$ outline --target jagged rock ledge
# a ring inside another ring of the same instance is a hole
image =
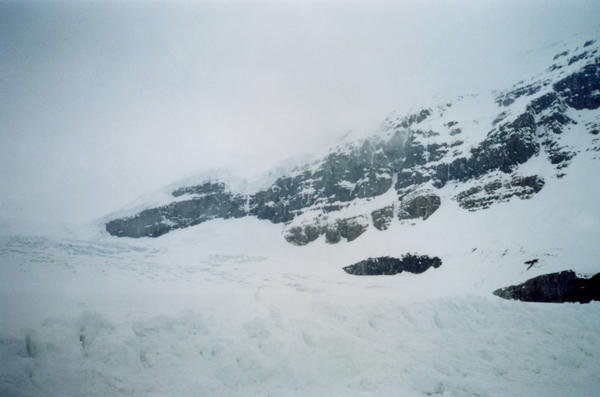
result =
[[[344,267],[343,270],[350,274],[357,275],[393,275],[405,271],[417,274],[422,273],[429,269],[430,267],[437,268],[442,265],[441,259],[437,257],[430,257],[426,255],[419,256],[415,254],[405,254],[400,259],[386,256],[385,257],[369,258],[349,266]]]
[[[509,180],[496,179],[484,185],[477,185],[469,189],[459,193],[455,198],[461,207],[470,211],[474,211],[488,208],[495,203],[504,202],[508,201],[513,197],[518,197],[522,199],[528,199],[541,190],[546,182],[543,179],[536,175],[524,177],[516,175]]]
[[[505,299],[511,299],[529,302],[553,302],[557,303],[570,302],[588,303],[593,300],[600,300],[600,273],[597,274],[590,278],[580,278],[571,270],[541,275],[528,280],[522,284],[510,286],[496,290],[493,294]]]

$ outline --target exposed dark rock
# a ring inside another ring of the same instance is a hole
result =
[[[484,188],[485,192],[489,194],[490,194],[501,188],[503,185],[501,181],[499,180],[495,180],[497,181],[494,181],[485,185]]]
[[[368,227],[368,222],[361,216],[351,218],[341,219],[325,226],[320,229],[321,234],[325,234],[326,243],[334,244],[340,242],[343,237],[348,241],[353,241],[366,231]]]
[[[532,115],[526,112],[519,116],[514,122],[501,125],[498,129],[492,130],[481,144],[471,150],[471,156],[454,159],[450,164],[438,164],[435,169],[436,187],[440,187],[450,180],[464,181],[481,176],[492,170],[499,170],[505,173],[511,173],[516,166],[525,162],[539,151],[540,146],[536,138],[536,127],[535,120]]]
[[[440,134],[432,130],[415,130],[414,129],[413,134],[424,137],[424,138],[428,138],[436,136],[439,136]]]
[[[371,213],[372,218],[374,227],[380,230],[387,230],[393,218],[394,207],[392,204],[391,206],[387,206],[381,209],[376,210]]]
[[[427,145],[427,151],[428,155],[427,158],[428,162],[431,161],[437,161],[441,159],[448,151],[448,145],[445,143],[441,144],[431,144]]]
[[[315,203],[315,197],[309,194],[303,195],[297,193],[307,187],[304,180],[308,179],[308,175],[303,174],[297,177],[287,177],[277,179],[273,185],[268,189],[258,192],[251,196],[250,203],[251,207],[250,214],[256,216],[260,219],[266,219],[270,220],[274,223],[288,222],[294,218],[293,210],[301,208],[305,206],[309,206]]]
[[[590,40],[585,42],[583,47],[587,47],[595,43],[597,41],[593,40]]]
[[[455,197],[461,207],[470,211],[474,211],[488,208],[495,203],[505,202],[510,200],[511,198],[516,197],[523,199],[527,199],[540,191],[544,185],[544,180],[536,175],[524,177],[516,176],[509,181],[502,183],[499,179],[482,186],[476,186],[460,193]]]
[[[227,192],[223,183],[210,182],[200,185],[181,188],[172,193],[177,197],[187,194],[197,197],[162,207],[146,210],[134,216],[111,221],[105,227],[112,235],[136,237],[161,235],[171,230],[196,224],[215,218],[227,218],[251,215],[277,223],[288,222],[307,207],[317,207],[326,212],[342,209],[345,202],[364,197],[375,197],[387,191],[391,187],[393,170],[399,170],[395,187],[397,191],[420,185],[433,179],[434,186],[441,187],[449,180],[465,181],[497,169],[509,173],[517,165],[526,161],[539,150],[539,144],[535,139],[536,124],[533,115],[526,111],[511,123],[506,123],[489,133],[487,138],[466,157],[454,159],[450,164],[441,164],[418,171],[417,167],[424,166],[431,161],[438,161],[448,152],[447,144],[431,144],[424,147],[412,134],[396,133],[386,142],[377,141],[368,142],[349,151],[330,153],[313,173],[309,170],[291,176],[279,178],[271,187],[247,197]],[[427,218],[439,205],[439,197],[432,196],[428,198],[416,198],[402,203],[401,219]],[[532,106],[532,113],[542,111],[554,98],[549,96],[544,100],[539,99]],[[564,161],[567,157],[558,150],[550,151],[553,161]],[[543,122],[564,123],[565,119],[558,116],[548,116]],[[413,119],[415,121],[425,116],[426,112]],[[335,241],[334,234],[330,233],[329,241]]]
[[[430,115],[431,115],[431,110],[429,109],[423,109],[418,113],[410,115],[406,117],[399,123],[398,123],[396,127],[399,128],[401,127],[406,129],[410,127],[414,124],[417,124],[423,121]]]
[[[336,227],[339,232],[340,236],[347,239],[347,241],[352,241],[359,237],[363,233],[368,229],[368,225],[365,221],[361,222],[362,217],[354,217],[340,220],[336,222]]]
[[[304,233],[307,238],[308,242],[316,240],[321,234],[321,230],[319,227],[310,225],[306,225],[303,229]]]
[[[416,186],[421,184],[431,179],[427,176],[425,176],[417,170],[406,169],[408,170],[403,170],[399,172],[397,176],[397,180],[395,185],[395,189],[398,190],[412,186]]]
[[[326,242],[332,244],[339,243],[343,237],[348,241],[353,241],[366,231],[368,227],[368,223],[363,215],[350,218],[340,219],[328,224],[322,225],[317,221],[313,224],[307,224],[300,226],[295,226],[288,228],[284,234],[284,238],[291,244],[302,246],[318,239],[321,235],[325,235]]]
[[[358,198],[374,197],[382,194],[388,191],[392,184],[392,175],[390,170],[386,168],[380,168],[382,169],[368,171],[364,180],[356,184],[355,193]]]
[[[508,115],[508,113],[506,112],[502,112],[492,121],[492,125],[495,125],[499,123],[505,119]]]
[[[536,175],[532,175],[534,176],[530,176],[524,177],[516,176],[511,179],[510,186],[515,187],[530,188],[522,192],[516,194],[518,195],[523,195],[528,194],[529,189],[531,189],[532,193],[536,193],[540,191],[544,185],[544,180]]]
[[[405,254],[400,259],[391,257],[385,257],[369,258],[349,266],[344,267],[343,270],[350,274],[357,275],[391,275],[400,273],[404,271],[415,273],[423,273],[431,267],[436,268],[440,267],[442,263],[441,259],[437,257],[430,257],[426,255],[419,256],[414,254]]]
[[[134,216],[112,220],[106,224],[106,230],[111,234],[116,236],[139,237],[157,237],[175,229],[191,226],[216,218],[236,218],[245,216],[244,205],[246,201],[245,197],[225,192],[221,184],[212,184],[212,192],[207,185],[203,194],[189,200],[177,201],[161,207],[145,210]]]
[[[404,197],[401,200],[399,215],[399,220],[414,219],[420,218],[424,220],[428,218],[440,207],[441,201],[440,197],[434,194],[424,194],[420,195],[412,195]]]
[[[515,102],[514,101],[522,96],[529,96],[535,94],[541,90],[542,86],[543,85],[538,82],[532,84],[516,88],[496,98],[496,103],[501,106],[508,106]]]
[[[335,244],[341,241],[341,235],[336,225],[330,225],[332,226],[327,226],[325,230],[325,238],[327,243],[331,244]]]
[[[319,228],[312,226],[306,226],[302,227],[298,226],[297,227],[293,227],[287,230],[284,237],[289,243],[300,246],[305,245],[317,239],[321,235]]]
[[[551,164],[555,165],[559,164],[560,165],[564,165],[565,163],[566,162],[574,157],[575,153],[569,152],[563,152],[557,151],[557,152],[550,154],[549,157]]]
[[[575,124],[576,122],[560,112],[554,112],[554,113],[544,116],[540,119],[539,125],[546,126],[547,130],[551,131],[556,134],[561,134],[563,131],[563,127],[571,123]]]
[[[553,60],[555,60],[561,57],[568,55],[568,51],[564,51],[560,53],[555,55],[553,58]]]
[[[557,166],[557,168],[563,168],[568,165],[568,161],[574,157],[576,153],[570,151],[566,148],[559,146],[556,142],[552,141],[545,141],[544,144],[550,163]]]
[[[483,188],[480,186],[474,186],[460,193],[455,197],[461,207],[469,210],[473,209],[488,208],[492,204],[496,197],[486,198],[479,197],[474,199],[473,196],[477,195],[483,191]]]
[[[550,92],[545,94],[534,100],[528,105],[528,110],[532,110],[534,114],[538,114],[548,108],[556,101],[558,97],[555,92]]]
[[[209,182],[201,185],[185,187],[176,190],[172,193],[176,198],[188,194],[192,195],[192,199],[144,211],[132,217],[119,219],[109,222],[106,226],[107,231],[113,235],[134,237],[149,236],[155,237],[177,228],[194,225],[217,217],[224,218],[251,215],[277,223],[289,222],[306,208],[316,207],[324,211],[333,211],[343,208],[343,204],[357,198],[365,198],[377,196],[386,192],[392,185],[392,163],[389,159],[388,154],[397,156],[395,163],[399,168],[405,161],[405,134],[398,134],[388,142],[366,141],[359,147],[353,147],[348,151],[334,152],[325,157],[315,172],[305,171],[277,179],[270,188],[257,192],[250,196],[233,195],[225,190],[225,184]],[[429,155],[425,148],[415,143],[408,153],[409,161],[424,163]],[[218,205],[212,201],[218,198],[220,208],[213,208]],[[440,151],[438,147],[431,148]]]
[[[569,270],[556,273],[542,275],[528,280],[524,283],[499,289],[493,292],[493,294],[505,299],[511,299],[532,302],[574,302],[587,303],[593,300],[600,300],[600,272],[590,279],[578,278],[573,271]]]
[[[515,121],[507,127],[516,131],[520,131],[524,129],[526,129],[530,130],[535,128],[535,120],[532,115],[527,112],[525,112],[515,119]]]
[[[556,64],[552,64],[547,70],[551,72],[552,71],[557,70],[562,68],[563,66]]]
[[[588,54],[587,51],[584,51],[584,52],[570,58],[568,62],[568,65],[570,65],[580,60],[585,58],[587,55]]]
[[[328,212],[338,211],[343,208],[345,208],[341,205],[337,205],[333,204],[335,205],[325,205],[322,207],[321,207],[323,211],[327,213]],[[298,211],[297,213],[298,215],[302,213],[303,212]]]
[[[598,65],[590,64],[584,67],[582,71],[570,75],[559,81],[553,85],[554,89],[563,97],[568,105],[578,110],[585,109],[595,109],[600,107],[600,74],[598,71]]]
[[[286,177],[278,179],[271,188],[257,193],[252,196],[250,203],[251,208],[250,213],[261,219],[268,219],[275,223],[286,222],[292,220],[297,212],[301,209],[320,204],[325,211],[340,210],[341,206],[337,203],[350,201],[356,198],[372,197],[385,193],[392,185],[392,174],[390,170],[390,162],[385,152],[375,143],[365,142],[362,146],[349,152],[335,152],[326,156],[319,168],[313,173],[307,171],[294,177]],[[398,150],[403,151],[403,141],[399,142]]]
[[[173,197],[178,197],[187,194],[206,194],[225,193],[225,184],[221,182],[205,182],[204,184],[191,186],[181,187],[172,192]]]
[[[512,123],[504,124],[499,130],[491,133],[481,145],[473,150],[471,157],[455,159],[451,164],[443,164],[423,175],[414,168],[441,159],[448,151],[447,144],[430,144],[425,147],[410,135],[396,134],[387,142],[366,142],[361,146],[348,152],[334,152],[326,157],[315,172],[305,171],[292,176],[279,178],[271,187],[250,196],[234,195],[226,191],[224,183],[208,182],[204,184],[177,189],[172,194],[177,197],[187,194],[194,196],[189,200],[180,201],[162,207],[146,210],[134,216],[111,221],[105,227],[112,235],[136,237],[147,236],[157,237],[173,229],[190,226],[215,218],[227,218],[251,215],[277,223],[289,222],[305,208],[316,206],[324,211],[338,210],[344,207],[340,203],[348,202],[356,198],[373,197],[384,193],[391,187],[393,170],[400,169],[395,189],[399,190],[424,183],[437,176],[437,186],[442,186],[449,179],[468,180],[495,168],[509,173],[513,166],[526,160],[539,149],[530,137],[535,129],[533,117],[528,113],[524,113]],[[434,195],[403,201],[400,219],[428,218],[439,206],[439,197]],[[342,223],[341,228],[347,230],[347,238],[353,239],[360,228],[346,227]],[[309,232],[310,238],[304,233],[302,238],[293,238],[301,243],[315,236]],[[330,241],[336,240],[330,232]]]
[[[423,145],[416,141],[415,137],[411,136],[407,141],[405,148],[404,159],[402,166],[402,168],[408,168],[413,167],[417,165],[422,165],[427,162],[426,149]]]
[[[120,237],[142,237],[146,236],[153,237],[157,237],[166,233],[173,228],[167,223],[163,223],[166,219],[161,213],[162,208],[154,208],[145,210],[134,216],[126,218],[122,218],[109,221],[106,225],[106,230],[112,235]]]

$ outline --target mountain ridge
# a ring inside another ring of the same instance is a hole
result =
[[[544,73],[527,82],[519,82],[509,89],[485,95],[471,95],[408,115],[388,117],[374,135],[354,142],[341,142],[322,158],[281,176],[269,187],[250,194],[236,191],[217,179],[177,188],[171,191],[171,202],[165,205],[145,209],[133,215],[110,220],[104,225],[109,234],[121,237],[157,237],[175,229],[185,228],[216,218],[238,218],[249,216],[285,224],[284,238],[294,245],[305,245],[323,236],[328,243],[354,240],[370,227],[383,231],[394,221],[410,224],[427,220],[447,200],[456,201],[464,210],[477,211],[515,198],[528,199],[540,192],[546,184],[564,177],[571,160],[582,151],[600,151],[599,141],[600,121],[592,111],[600,107],[600,82],[598,46],[594,40],[586,40],[581,47],[556,54]],[[545,160],[544,174],[528,172],[525,164],[538,158]]]

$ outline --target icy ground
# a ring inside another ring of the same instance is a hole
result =
[[[537,304],[503,301],[472,285],[464,294],[458,291],[472,282],[455,278],[446,286],[444,280],[453,270],[452,262],[423,275],[361,278],[344,274],[339,268],[347,263],[325,258],[317,264],[310,257],[299,254],[284,258],[237,254],[204,254],[203,242],[231,229],[225,222],[178,232],[169,238],[184,240],[176,249],[163,240],[97,242],[7,237],[2,239],[2,289],[0,293],[0,396],[220,396],[355,395],[536,396],[596,396],[600,382],[600,301],[589,304]],[[251,226],[256,229],[273,227],[265,223]]]
[[[524,281],[539,274],[571,269],[583,275],[599,272],[600,187],[596,181],[600,166],[593,153],[581,153],[569,167],[567,176],[559,179],[546,174],[546,187],[530,200],[515,200],[473,213],[460,209],[455,201],[442,198],[442,206],[427,221],[403,224],[396,220],[385,233],[372,228],[354,242],[328,245],[322,239],[302,248],[290,245],[282,238],[283,226],[251,218],[209,222],[153,239],[120,239],[106,235],[99,225],[38,237],[31,233],[0,233],[0,396],[383,396],[597,396],[600,389],[600,301],[587,304],[546,304],[505,301],[490,294],[494,289]],[[420,275],[361,277],[344,274],[342,267],[370,256],[399,255],[408,252],[440,256],[444,265]],[[524,260],[539,258],[540,262],[527,271]],[[534,158],[527,166],[534,169],[540,161]]]

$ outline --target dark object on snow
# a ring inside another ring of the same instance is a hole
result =
[[[344,267],[343,270],[350,274],[359,275],[391,275],[407,271],[413,273],[422,273],[431,267],[437,268],[441,266],[442,262],[440,258],[436,257],[431,258],[426,255],[419,256],[412,254],[405,254],[400,259],[391,257],[387,257],[369,258],[349,266]]]
[[[573,302],[588,303],[592,300],[600,300],[600,272],[589,279],[582,278],[578,278],[572,270],[542,275],[531,279],[521,284],[507,287],[496,290],[493,294],[505,299],[512,299],[531,302]]]
[[[524,264],[529,265],[527,269],[525,270],[529,270],[535,264],[540,260],[537,258],[527,261],[525,261]]]

